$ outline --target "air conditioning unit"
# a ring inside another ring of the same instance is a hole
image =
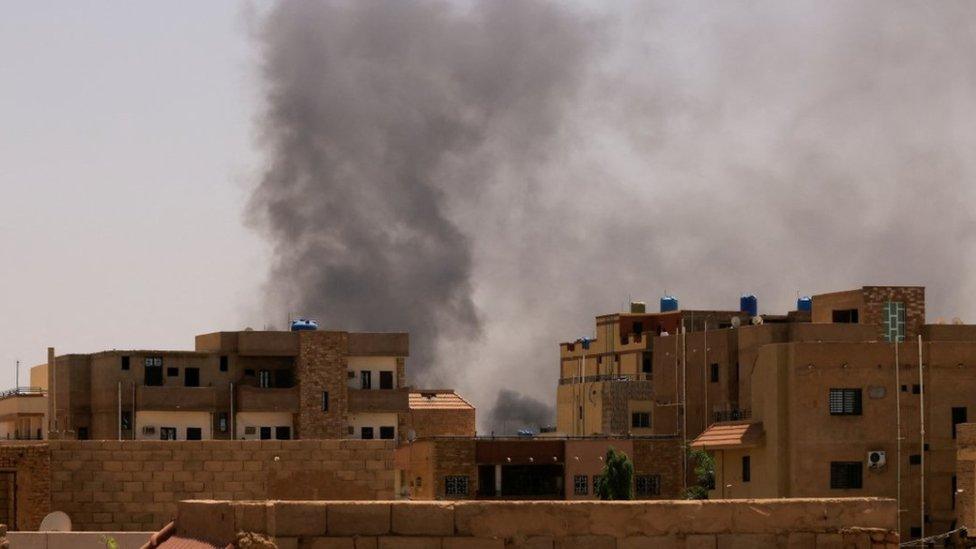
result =
[[[886,451],[876,450],[868,452],[867,460],[869,468],[876,469],[880,469],[886,465]]]
[[[145,435],[154,435],[156,432],[156,428],[155,426],[147,425],[142,428],[142,434]]]

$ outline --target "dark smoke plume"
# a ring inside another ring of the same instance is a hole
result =
[[[251,211],[274,245],[275,260],[267,292],[275,315],[298,311],[349,329],[410,330],[415,351],[409,365],[417,384],[454,385],[479,406],[482,431],[498,423],[488,412],[503,387],[552,403],[558,374],[558,342],[593,334],[593,315],[621,310],[631,298],[655,302],[665,289],[680,296],[683,307],[734,308],[742,291],[757,293],[763,313],[790,310],[797,295],[875,284],[920,284],[928,286],[929,320],[942,316],[976,322],[971,250],[976,242],[976,156],[976,63],[976,4],[968,2],[593,2],[497,1],[446,3],[425,1],[284,2],[264,20],[262,36],[267,109],[260,125],[269,165],[251,201]]]
[[[501,389],[495,402],[489,413],[495,434],[512,434],[521,429],[527,429],[537,432],[542,427],[555,425],[555,411],[553,407],[543,402],[509,389]]]

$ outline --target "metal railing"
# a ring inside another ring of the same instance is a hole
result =
[[[751,410],[747,409],[736,409],[734,410],[714,412],[714,422],[735,421],[749,419],[751,419]]]
[[[639,373],[637,374],[604,374],[584,376],[581,378],[577,376],[560,378],[559,383],[561,385],[584,382],[609,381],[653,381],[653,373]]]
[[[24,386],[22,387],[17,387],[0,392],[0,399],[6,398],[19,395],[32,395],[43,394],[47,391],[40,387],[30,386]]]

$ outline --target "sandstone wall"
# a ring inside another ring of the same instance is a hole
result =
[[[177,521],[177,535],[222,542],[230,541],[238,531],[254,531],[274,537],[280,547],[460,548],[581,547],[591,548],[694,547],[897,547],[895,501],[872,498],[828,499],[622,502],[247,502],[181,501]]]
[[[31,485],[22,485],[22,477],[18,474],[18,496],[34,498],[26,504],[18,504],[18,517],[24,516],[22,529],[35,529],[44,514],[52,510],[62,510],[72,518],[74,530],[157,530],[175,516],[177,501],[190,498],[249,499],[320,499],[357,500],[390,499],[394,497],[393,441],[376,440],[208,441],[73,441],[61,440],[30,448],[0,447],[0,463],[16,463],[17,471],[30,470]]]
[[[51,471],[50,454],[46,443],[0,443],[0,471],[14,473],[15,495],[14,517],[5,516],[4,520],[8,520],[10,529],[36,529],[44,517],[49,511]],[[3,482],[7,482],[6,477]]]

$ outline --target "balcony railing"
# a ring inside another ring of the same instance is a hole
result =
[[[740,420],[751,419],[751,410],[747,409],[737,409],[733,410],[713,412],[714,422],[736,421]]]
[[[360,412],[409,412],[409,389],[348,389],[348,411],[353,413]]]
[[[264,388],[242,385],[237,385],[236,390],[235,411],[277,411],[297,413],[299,409],[299,393],[297,387],[287,388]]]
[[[41,387],[27,386],[22,387],[18,387],[0,392],[0,399],[9,398],[7,397],[22,395],[42,395],[47,392]]]
[[[138,410],[181,411],[210,411],[215,408],[216,400],[216,394],[213,387],[177,387],[155,386],[137,386],[136,405]]]
[[[605,374],[585,376],[581,378],[577,376],[561,378],[558,383],[561,385],[584,382],[611,381],[653,381],[653,373],[639,373],[637,374]]]

